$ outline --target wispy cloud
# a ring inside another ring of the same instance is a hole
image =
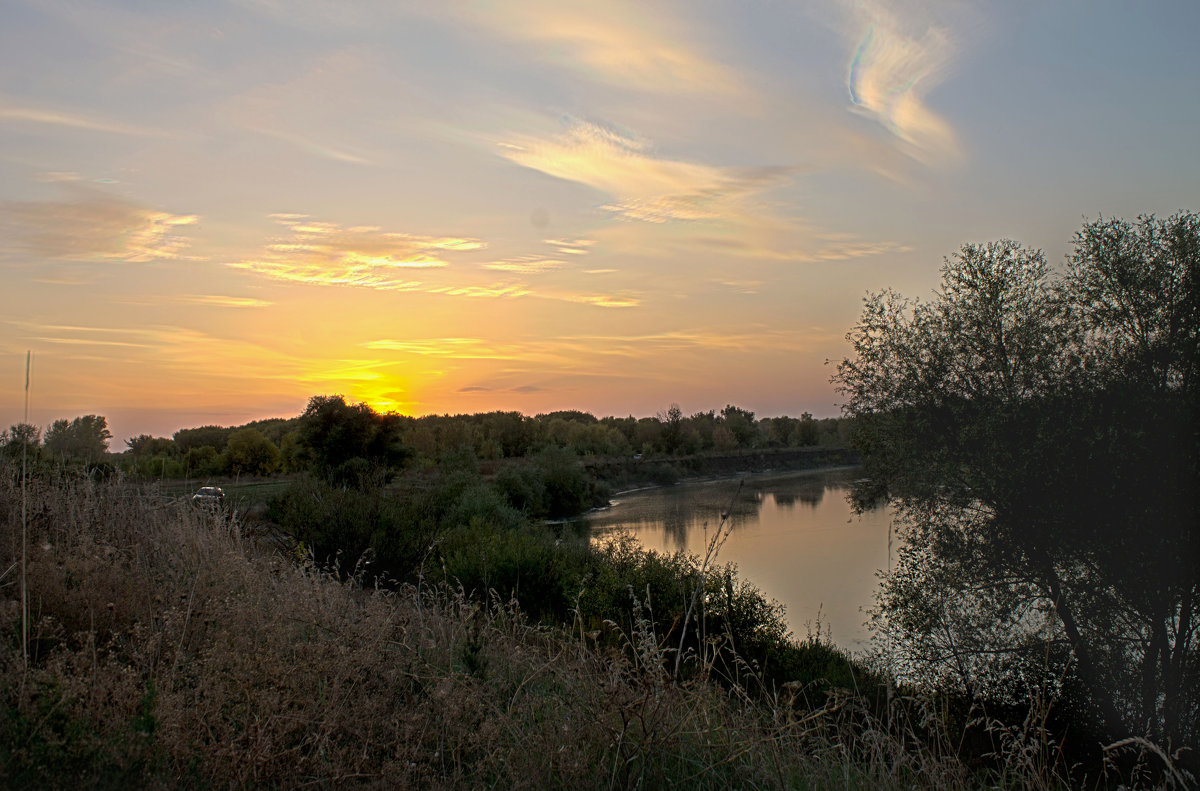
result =
[[[610,308],[628,308],[640,306],[642,300],[637,296],[595,295],[580,294],[563,297],[569,301],[601,307]]]
[[[371,136],[366,133],[379,117],[379,108],[367,98],[373,93],[364,83],[373,78],[371,59],[355,48],[333,49],[311,60],[298,56],[294,67],[277,80],[249,79],[240,93],[225,100],[218,109],[217,113],[245,131],[281,142],[299,152],[335,162],[364,166],[380,164],[387,154],[367,142]],[[331,4],[331,11],[345,11],[345,3]]]
[[[156,136],[164,134],[161,130],[143,126],[128,124],[101,117],[25,106],[13,106],[0,99],[0,122],[37,124],[64,127],[90,131],[122,135],[143,136]]]
[[[267,245],[261,256],[228,264],[234,268],[245,270],[276,280],[325,285],[351,285],[386,290],[418,290],[424,283],[398,272],[447,266],[442,254],[448,251],[476,250],[485,246],[482,241],[465,238],[431,237],[384,231],[374,226],[343,227],[337,224],[313,220],[304,214],[277,214],[272,217],[290,232],[290,236]]]
[[[661,6],[620,0],[607,0],[601,3],[547,3],[534,0],[513,0],[497,4],[489,4],[469,11],[458,5],[452,8],[457,19],[471,19],[500,35],[531,44],[520,51],[571,70],[593,80],[627,90],[670,95],[682,94],[745,98],[752,90],[732,69],[691,40],[689,17],[668,17]]]
[[[846,261],[874,256],[911,252],[911,246],[891,241],[864,241],[849,235],[844,235],[834,240],[826,236],[808,240],[803,245],[789,244],[765,245],[753,239],[728,237],[703,237],[692,240],[693,245],[742,257],[773,261],[811,264]]]
[[[524,274],[538,274],[563,268],[566,262],[559,259],[550,259],[533,256],[520,257],[522,258],[509,259],[487,263],[482,265],[486,269]]]
[[[433,286],[424,290],[428,293],[479,298],[512,298],[530,295],[532,292],[522,284],[466,285],[455,285]]]
[[[515,346],[498,344],[477,338],[447,337],[443,338],[403,340],[385,339],[371,341],[362,345],[367,349],[398,352],[426,357],[441,357],[457,359],[514,359],[519,352],[519,348]]]
[[[757,294],[764,282],[760,280],[718,280],[717,284],[730,289],[736,292],[749,295]]]
[[[290,131],[270,128],[261,126],[248,125],[244,127],[249,131],[279,140],[289,144],[305,152],[334,161],[360,165],[370,165],[374,163],[367,158],[343,149],[319,142],[312,138]]]
[[[531,297],[574,302],[602,307],[632,307],[641,303],[635,295],[580,293],[568,290],[533,289],[521,281],[469,282],[468,275],[437,274],[448,266],[446,254],[477,251],[487,246],[478,239],[458,237],[434,237],[384,231],[375,226],[346,227],[300,214],[280,214],[271,217],[290,232],[288,237],[268,243],[259,256],[227,264],[231,267],[274,280],[325,286],[351,286],[387,291],[417,292],[444,296],[489,299]],[[566,261],[535,256],[504,259],[483,264],[482,268],[521,275],[536,275],[564,266]]]
[[[364,348],[400,354],[460,360],[518,360],[528,363],[560,365],[567,369],[582,367],[580,360],[610,358],[653,359],[665,354],[719,351],[783,351],[802,348],[823,332],[811,329],[802,330],[781,330],[765,327],[749,327],[725,332],[710,330],[683,330],[658,333],[569,335],[554,339],[528,338],[508,342],[468,337],[445,337],[414,339],[381,339],[363,343]]]
[[[343,356],[337,343],[324,348],[266,332],[254,338],[241,338],[178,325],[106,326],[11,320],[4,322],[16,331],[1,334],[19,337],[21,349],[53,347],[55,360],[89,364],[71,372],[71,386],[81,389],[86,381],[95,393],[112,394],[130,389],[123,397],[133,399],[133,404],[146,397],[146,405],[175,400],[182,404],[213,406],[213,399],[232,392],[240,400],[251,394],[291,393],[300,399],[307,392],[341,392],[386,410],[412,406],[405,393],[405,375],[394,359],[376,355]],[[128,385],[137,370],[148,367],[160,372],[153,390]],[[207,383],[202,395],[194,385],[198,380]]]
[[[395,361],[400,369],[411,370],[441,363],[457,393],[465,395],[531,392],[583,392],[602,382],[607,386],[621,386],[625,383],[645,383],[650,376],[655,382],[688,381],[694,370],[714,365],[714,360],[761,355],[772,359],[806,353],[841,338],[841,332],[815,327],[783,329],[761,325],[745,325],[724,330],[686,329],[663,332],[617,334],[597,333],[556,337],[511,337],[503,340],[478,337],[444,337],[383,339],[363,344],[370,350]]]
[[[462,394],[485,393],[509,393],[526,394],[544,392],[548,389],[546,386],[534,384],[508,385],[471,385],[458,388],[456,392]]]
[[[29,336],[32,341],[62,345],[77,346],[88,346],[134,348],[151,348],[149,344],[110,340],[99,338],[78,338],[55,336],[36,336]]]
[[[516,163],[556,177],[590,186],[616,200],[601,207],[624,218],[656,223],[678,220],[713,220],[742,218],[751,210],[746,204],[747,197],[780,183],[788,171],[787,167],[723,168],[654,156],[646,142],[594,123],[574,121],[563,133],[552,139],[542,139],[526,136],[505,141],[500,148],[501,155]]]
[[[55,285],[76,286],[89,284],[95,282],[96,272],[73,272],[67,267],[52,267],[39,267],[37,274],[30,278],[33,282]]]
[[[906,14],[895,4],[870,0],[854,4],[853,53],[848,68],[847,82],[850,101],[855,110],[877,121],[910,147],[913,154],[922,158],[956,156],[959,150],[955,135],[949,124],[925,104],[924,97],[940,80],[957,47],[949,27],[935,23],[924,4]]]
[[[255,298],[218,295],[197,295],[199,296],[181,297],[176,300],[187,304],[193,304],[232,308],[256,308],[272,306],[273,302]]]
[[[113,260],[136,262],[181,258],[190,241],[181,232],[182,228],[197,223],[196,215],[179,215],[145,207],[74,182],[61,184],[69,197],[60,201],[0,203],[0,228],[8,231],[1,235],[0,252],[9,256],[26,256],[64,260]]]
[[[596,244],[596,240],[590,239],[577,239],[573,240],[559,239],[545,239],[544,243],[555,248],[556,252],[560,254],[575,255],[585,255],[589,252],[589,248]]]

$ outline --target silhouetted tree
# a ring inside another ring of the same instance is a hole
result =
[[[35,425],[24,423],[19,423],[11,426],[9,430],[0,434],[0,445],[5,453],[11,457],[19,459],[23,452],[30,454],[36,452],[39,447],[41,438],[41,429]]]
[[[801,416],[795,430],[796,441],[799,446],[810,446],[817,445],[820,440],[818,423],[810,412],[804,412]]]
[[[666,412],[661,413],[657,416],[662,426],[660,441],[663,449],[667,453],[673,454],[679,451],[683,441],[683,414],[679,404],[672,403]]]
[[[173,438],[180,451],[185,454],[192,449],[205,446],[212,446],[218,453],[224,450],[229,436],[235,429],[212,425],[177,430],[174,434]]]
[[[342,395],[312,396],[300,420],[300,441],[311,453],[315,470],[331,479],[339,475],[338,470],[350,464],[357,471],[365,464],[370,468],[385,470],[403,462],[409,453],[401,438],[402,425],[400,416],[392,414],[384,415],[377,413],[364,403],[348,405]]]
[[[756,436],[756,430],[754,412],[745,410],[732,405],[727,405],[720,413],[722,425],[730,431],[739,447],[753,447]]]
[[[1200,534],[1200,463],[1195,370],[1200,342],[1200,223],[1192,213],[1169,218],[1088,223],[1077,235],[1067,277],[1054,280],[1041,254],[1008,241],[963,247],[943,268],[941,288],[929,302],[912,302],[889,290],[869,297],[857,326],[846,336],[854,349],[834,377],[854,421],[853,442],[864,454],[864,477],[854,492],[860,506],[884,497],[896,506],[906,542],[881,594],[882,627],[931,678],[956,678],[970,691],[998,689],[1000,684],[1068,668],[1086,694],[1078,713],[1093,718],[1108,737],[1141,734],[1178,746],[1197,746],[1200,690]]]
[[[47,429],[43,444],[46,451],[56,457],[87,462],[100,460],[108,450],[108,441],[112,438],[105,417],[96,415],[85,415],[69,421],[65,419],[57,420]]]
[[[167,438],[157,437],[147,434],[142,434],[126,440],[125,443],[134,457],[152,457],[161,453],[170,453],[176,450],[174,440]]]
[[[226,452],[230,471],[234,474],[267,475],[275,471],[279,465],[280,451],[260,430],[253,428],[244,428],[231,434],[228,440]]]
[[[637,420],[635,430],[634,449],[643,452],[650,452],[661,448],[662,424],[655,418],[648,417]]]
[[[590,424],[598,422],[596,417],[590,413],[576,410],[560,410],[536,416],[537,420],[544,423],[554,419],[560,419],[571,422]]]
[[[190,448],[184,455],[183,460],[185,473],[194,476],[211,476],[218,475],[223,472],[222,461],[228,459],[217,452],[215,448],[208,445]]]

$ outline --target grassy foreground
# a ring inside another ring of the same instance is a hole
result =
[[[809,707],[798,688],[767,697],[699,680],[674,685],[664,671],[664,648],[652,631],[633,629],[622,651],[598,646],[592,634],[529,624],[512,601],[478,602],[448,588],[375,590],[337,579],[248,537],[237,521],[147,499],[131,488],[82,480],[30,481],[27,499],[28,663],[23,660],[21,594],[22,495],[16,475],[0,476],[0,787],[209,787],[654,788],[881,788],[1052,787],[1059,784],[1038,750],[1019,733],[1002,742],[984,770],[961,762],[932,710],[897,697],[893,714],[875,715],[848,690]]]

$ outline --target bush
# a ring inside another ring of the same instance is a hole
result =
[[[512,507],[533,518],[563,519],[578,515],[590,508],[607,503],[611,490],[607,483],[593,480],[573,452],[561,448],[546,448],[530,463],[509,464],[500,470],[495,481],[495,487]]]
[[[448,535],[442,546],[446,582],[460,587],[470,595],[481,598],[494,591],[503,601],[516,600],[523,611],[535,619],[561,623],[569,619],[572,597],[579,587],[583,565],[580,561],[585,548],[579,545],[566,545],[558,541],[549,530],[541,526],[527,526],[519,530],[502,532],[477,519],[467,528]]]
[[[516,463],[504,466],[497,474],[495,481],[496,488],[511,506],[529,516],[537,517],[546,514],[545,503],[546,496],[545,485],[537,468],[527,463]]]
[[[676,484],[681,477],[679,472],[672,464],[665,462],[655,463],[643,465],[642,472],[646,479],[657,485],[664,486],[668,486]]]
[[[318,479],[306,477],[298,480],[270,502],[267,517],[277,523],[323,566],[335,566],[346,572],[353,571],[364,558],[374,562],[372,574],[403,578],[427,552],[439,529],[437,521],[420,512],[419,504],[405,503],[381,489],[362,490],[337,487]]]
[[[562,518],[576,515],[588,509],[592,501],[590,481],[578,459],[572,452],[558,448],[548,448],[539,454],[535,460],[545,490],[544,503],[544,515],[550,518]]]

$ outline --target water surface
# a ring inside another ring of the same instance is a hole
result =
[[[819,618],[823,635],[827,628],[838,645],[854,650],[866,647],[865,610],[873,606],[878,570],[888,568],[890,513],[884,508],[856,516],[846,501],[847,490],[856,473],[854,469],[746,476],[739,494],[737,479],[690,483],[616,495],[611,508],[588,515],[586,521],[597,541],[619,530],[628,530],[644,547],[670,553],[679,550],[702,556],[724,513],[729,513],[728,534],[716,561],[736,563],[742,577],[785,606],[788,624],[799,638],[816,629]]]

